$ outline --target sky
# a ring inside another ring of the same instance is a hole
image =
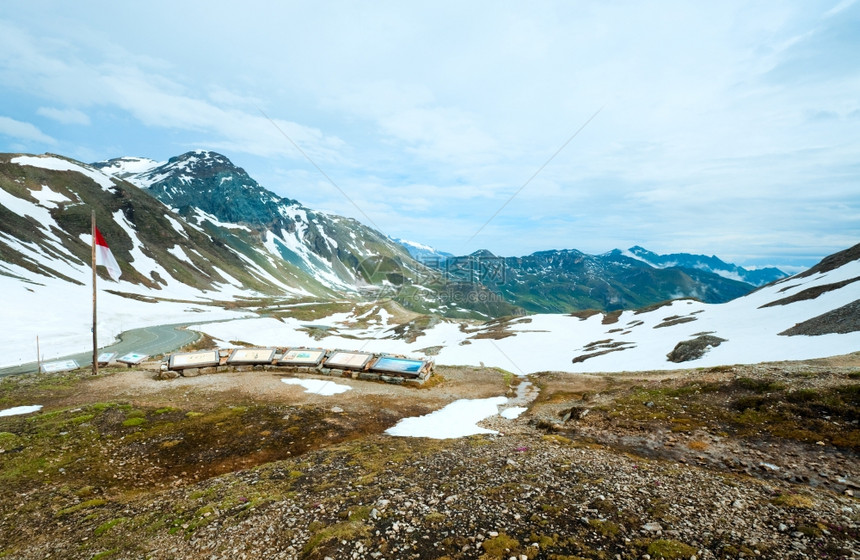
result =
[[[131,2],[10,0],[0,12],[0,152],[57,153],[86,162],[136,155],[162,161],[196,148],[225,154],[266,188],[318,210],[350,216],[385,233],[461,255],[485,248],[498,255],[516,256],[549,249],[576,249],[593,254],[640,245],[658,253],[701,253],[749,267],[774,265],[794,273],[860,241],[860,2],[853,0],[805,0],[698,2],[569,1],[297,2]]]

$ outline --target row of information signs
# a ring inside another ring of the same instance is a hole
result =
[[[97,358],[99,366],[107,366],[115,359],[116,362],[128,365],[139,365],[149,356],[144,354],[134,353],[129,353],[117,358],[117,353],[108,353],[99,354]],[[60,360],[41,364],[41,372],[46,373],[54,373],[78,369],[80,366],[76,360],[71,359],[69,360]]]
[[[387,356],[378,356],[371,353],[347,351],[329,351],[319,348],[290,348],[279,354],[277,348],[244,348],[232,350],[224,361],[219,350],[210,350],[187,353],[172,354],[169,359],[168,368],[174,370],[193,368],[211,367],[221,365],[270,365],[300,367],[324,367],[337,369],[399,374],[418,377],[429,363],[425,361]]]

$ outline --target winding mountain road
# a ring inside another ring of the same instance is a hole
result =
[[[171,352],[196,341],[201,336],[198,332],[185,329],[185,327],[197,323],[182,323],[178,324],[152,326],[129,330],[120,334],[118,343],[99,349],[99,353],[114,352],[119,357],[131,352],[152,356]],[[36,361],[28,363],[0,369],[0,376],[12,375],[37,372],[38,367]],[[52,359],[47,361],[56,361],[75,360],[82,367],[92,364],[92,350]]]

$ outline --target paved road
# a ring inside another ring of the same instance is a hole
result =
[[[195,331],[188,330],[181,328],[196,323],[183,323],[177,324],[146,327],[125,331],[119,335],[119,341],[113,345],[100,349],[98,353],[114,352],[120,357],[131,352],[148,355],[157,355],[171,352],[197,340],[200,334]],[[0,368],[0,376],[37,372],[37,362],[32,362],[18,366]],[[47,361],[75,360],[82,367],[92,364],[92,350],[53,359]]]

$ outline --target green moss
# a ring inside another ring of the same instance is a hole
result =
[[[790,508],[809,509],[814,507],[815,503],[810,497],[799,494],[783,494],[770,501],[775,505]]]
[[[19,445],[20,439],[17,435],[9,432],[0,432],[0,449],[13,449]]]
[[[121,424],[126,427],[130,427],[139,426],[145,423],[147,419],[139,417],[133,417],[135,418],[130,418],[126,420]]]
[[[94,530],[94,535],[97,537],[102,535],[106,533],[115,526],[128,520],[129,518],[121,517],[119,518],[113,519],[103,523]]]
[[[497,536],[486,540],[480,545],[491,558],[507,558],[512,550],[516,549],[520,544],[517,540],[505,533],[501,533]]]
[[[62,516],[77,512],[86,509],[103,506],[107,502],[102,499],[92,499],[61,510],[57,512],[56,516]]]
[[[119,549],[113,549],[105,551],[95,554],[92,558],[92,560],[100,560],[112,556],[118,552],[119,552]]]
[[[206,489],[197,490],[190,493],[188,497],[192,500],[196,500],[202,498],[210,498],[214,496],[215,492],[215,488],[210,488]]]
[[[648,554],[653,558],[657,559],[661,558],[666,559],[685,559],[697,553],[697,549],[681,542],[669,539],[659,539],[650,543],[647,550]]]
[[[448,518],[445,514],[435,511],[434,511],[424,516],[424,521],[429,524],[432,525],[438,524],[443,522]]]
[[[362,538],[367,538],[370,534],[370,526],[360,522],[349,521],[316,529],[312,529],[315,525],[311,524],[310,530],[315,531],[313,535],[306,544],[302,551],[302,557],[306,557],[312,553],[316,548],[332,540],[343,540],[352,541]]]
[[[77,425],[85,423],[90,421],[94,419],[96,415],[94,414],[87,414],[75,417],[69,420],[69,424]]]
[[[352,522],[356,522],[363,521],[369,519],[371,510],[373,509],[372,506],[360,506],[352,511],[348,516],[348,520]]]
[[[599,534],[605,537],[615,537],[620,533],[620,529],[618,525],[608,520],[589,519],[588,522],[590,527]]]

